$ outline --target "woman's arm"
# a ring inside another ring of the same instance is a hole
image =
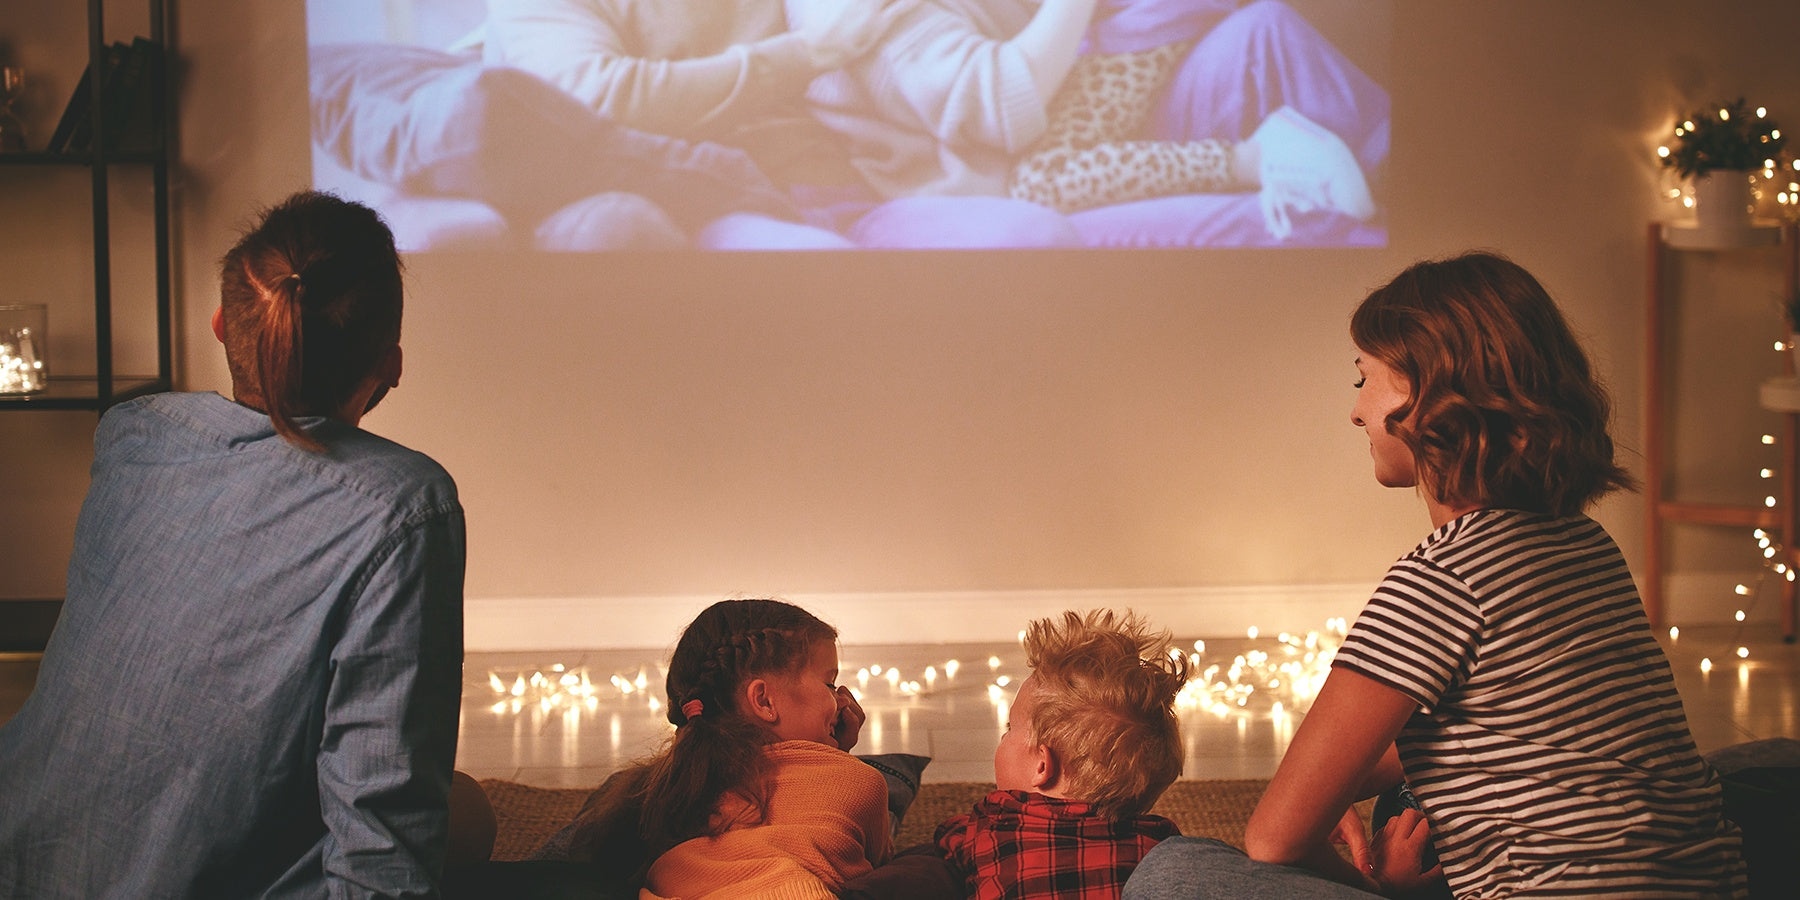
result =
[[[1371,888],[1369,878],[1340,857],[1326,839],[1351,803],[1398,781],[1398,762],[1393,742],[1409,717],[1418,709],[1418,703],[1403,693],[1349,669],[1334,669],[1303,720],[1272,781],[1248,823],[1244,838],[1247,855],[1262,862],[1304,866],[1346,883]]]
[[[1024,58],[1033,78],[1041,102],[1047,105],[1067,76],[1075,62],[1082,38],[1092,18],[1097,0],[1043,0],[1039,9],[1027,26],[1009,42]]]

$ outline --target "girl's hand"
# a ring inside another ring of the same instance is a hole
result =
[[[1441,864],[1427,871],[1421,871],[1426,852],[1431,848],[1430,830],[1426,819],[1417,809],[1406,808],[1386,822],[1381,830],[1375,834],[1372,845],[1373,874],[1389,895],[1402,896],[1434,882],[1441,882],[1444,878]]]
[[[833,728],[833,736],[840,750],[849,751],[858,741],[860,730],[866,719],[866,715],[848,686],[840,685],[836,687],[838,711],[838,716]]]

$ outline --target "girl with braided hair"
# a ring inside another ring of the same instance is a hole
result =
[[[613,777],[592,799],[572,827],[570,855],[619,870],[630,856],[645,862],[642,898],[833,898],[847,880],[867,873],[892,855],[886,783],[880,772],[849,755],[866,717],[848,688],[838,684],[837,630],[799,607],[773,599],[739,599],[712,604],[685,629],[671,656],[666,683],[669,719],[677,731],[657,757]]]

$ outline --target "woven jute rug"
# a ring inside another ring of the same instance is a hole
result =
[[[493,856],[496,860],[520,859],[529,855],[574,817],[591,789],[554,789],[534,787],[503,780],[483,780],[482,785],[494,809],[499,826]],[[1181,781],[1171,786],[1152,811],[1175,821],[1184,835],[1211,837],[1241,846],[1244,826],[1268,782],[1264,779]],[[926,783],[908,809],[895,843],[900,848],[931,840],[938,822],[969,810],[974,803],[995,787],[990,783]]]

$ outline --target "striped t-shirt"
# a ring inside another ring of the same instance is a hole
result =
[[[1666,659],[1651,633],[1625,560],[1610,535],[1588,517],[1555,518],[1513,510],[1479,510],[1444,524],[1391,568],[1350,631],[1332,663],[1402,691],[1420,704],[1396,741],[1407,780],[1428,816],[1434,843],[1453,891],[1460,899],[1523,896],[1742,897],[1747,891],[1738,830],[1723,818],[1718,776],[1696,751]]]

